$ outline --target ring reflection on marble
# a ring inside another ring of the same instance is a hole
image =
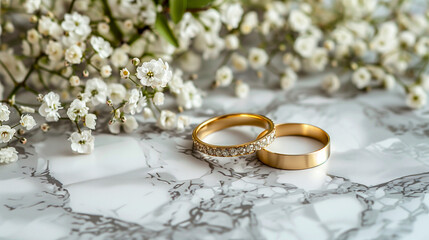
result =
[[[293,170],[297,170],[311,168],[319,165],[325,162],[329,158],[330,152],[330,136],[323,130],[313,125],[298,123],[287,123],[283,124],[278,124],[275,126],[276,130],[276,137],[285,136],[300,136],[309,137],[317,140],[324,144],[322,148],[306,154],[284,154],[270,151],[266,149],[257,150],[257,155],[260,161],[269,166],[281,169]],[[260,134],[263,135],[264,131]]]
[[[195,128],[192,135],[194,149],[208,155],[220,157],[229,157],[245,155],[253,153],[265,147],[273,142],[275,137],[275,126],[271,119],[261,115],[246,113],[237,113],[235,114],[229,114],[216,117],[206,120]],[[261,127],[266,130],[258,136],[254,141],[238,145],[222,146],[209,144],[202,141],[206,136],[214,132],[227,128],[235,126],[241,126],[244,125]]]

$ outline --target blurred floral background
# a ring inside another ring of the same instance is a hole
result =
[[[166,130],[183,131],[189,126],[190,120],[186,113],[202,106],[206,94],[216,88],[227,88],[239,98],[247,98],[251,86],[257,81],[267,88],[293,91],[302,76],[312,74],[320,76],[320,87],[328,95],[334,95],[349,84],[363,93],[375,89],[385,89],[384,94],[391,94],[393,90],[402,92],[404,103],[411,110],[425,107],[429,88],[429,16],[428,5],[425,1],[389,0],[345,0],[331,1],[317,0],[295,1],[164,0],[1,0],[0,102],[0,163],[9,163],[18,160],[16,145],[26,143],[25,132],[40,126],[40,131],[49,131],[51,122],[64,121],[74,126],[75,132],[63,136],[70,141],[73,152],[90,154],[94,147],[94,137],[91,130],[107,127],[112,134],[129,133],[137,129],[139,122],[135,119],[136,114],[143,115],[144,119],[155,119],[159,128]],[[220,63],[212,74],[213,78],[210,87],[199,83],[200,68],[204,63],[214,59]],[[174,99],[176,108],[163,109],[165,100]],[[108,123],[102,124],[100,119],[108,119]]]

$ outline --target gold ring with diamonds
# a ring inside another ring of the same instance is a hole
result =
[[[276,137],[285,136],[303,136],[315,139],[321,142],[324,146],[318,150],[305,154],[293,155],[295,154],[283,154],[275,152],[272,152],[266,149],[257,150],[257,155],[260,161],[269,166],[281,169],[295,170],[311,168],[319,165],[325,162],[329,158],[330,152],[330,136],[323,130],[313,125],[298,123],[286,123],[284,124],[279,124],[275,126],[276,130]],[[262,131],[261,135],[265,133]]]
[[[194,149],[208,155],[220,157],[230,157],[250,154],[259,150],[272,143],[275,137],[275,126],[271,119],[261,115],[246,113],[239,113],[235,114],[228,114],[212,118],[203,122],[194,129],[192,136]],[[213,145],[202,141],[205,137],[214,132],[227,128],[235,126],[240,126],[242,125],[257,126],[265,129],[264,133],[259,135],[254,141],[238,145],[225,146]]]

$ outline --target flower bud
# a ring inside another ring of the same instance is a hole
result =
[[[20,138],[20,143],[22,144],[26,144],[27,143],[27,139],[23,137],[24,138]]]
[[[140,59],[138,58],[133,58],[132,60],[132,64],[135,66],[139,65],[140,63]]]
[[[43,101],[43,97],[45,97],[41,94],[38,94],[37,99],[37,101],[42,102]]]
[[[84,71],[83,69],[83,75],[84,77],[88,77],[89,75],[89,71],[85,69]]]
[[[106,102],[107,105],[109,106],[113,106],[113,104],[111,100],[109,98]]]
[[[25,130],[23,129],[19,129],[18,132],[19,135],[21,135],[25,134]]]
[[[47,123],[42,123],[44,124],[40,124],[42,125],[40,126],[42,131],[45,132],[49,131],[50,127]]]

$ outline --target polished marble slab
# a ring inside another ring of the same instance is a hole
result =
[[[233,112],[252,112],[266,115],[276,122],[302,122],[317,125],[330,133],[332,142],[332,154],[328,162],[318,167],[300,171],[277,170],[264,165],[253,155],[233,158],[220,158],[204,156],[191,150],[191,128],[183,132],[165,132],[158,129],[153,121],[139,119],[140,127],[134,134],[113,136],[105,129],[97,131],[95,151],[90,155],[74,155],[64,133],[72,131],[67,125],[56,124],[49,133],[37,133],[29,138],[30,145],[19,149],[20,159],[17,163],[0,166],[0,239],[393,239],[429,239],[429,108],[413,111],[406,110],[402,93],[396,92],[387,94],[381,91],[359,94],[354,91],[346,91],[333,97],[327,96],[314,85],[304,83],[291,92],[253,88],[247,99],[234,98],[229,91],[220,89],[208,94],[204,107],[188,114],[192,116],[192,127],[211,116]]]

